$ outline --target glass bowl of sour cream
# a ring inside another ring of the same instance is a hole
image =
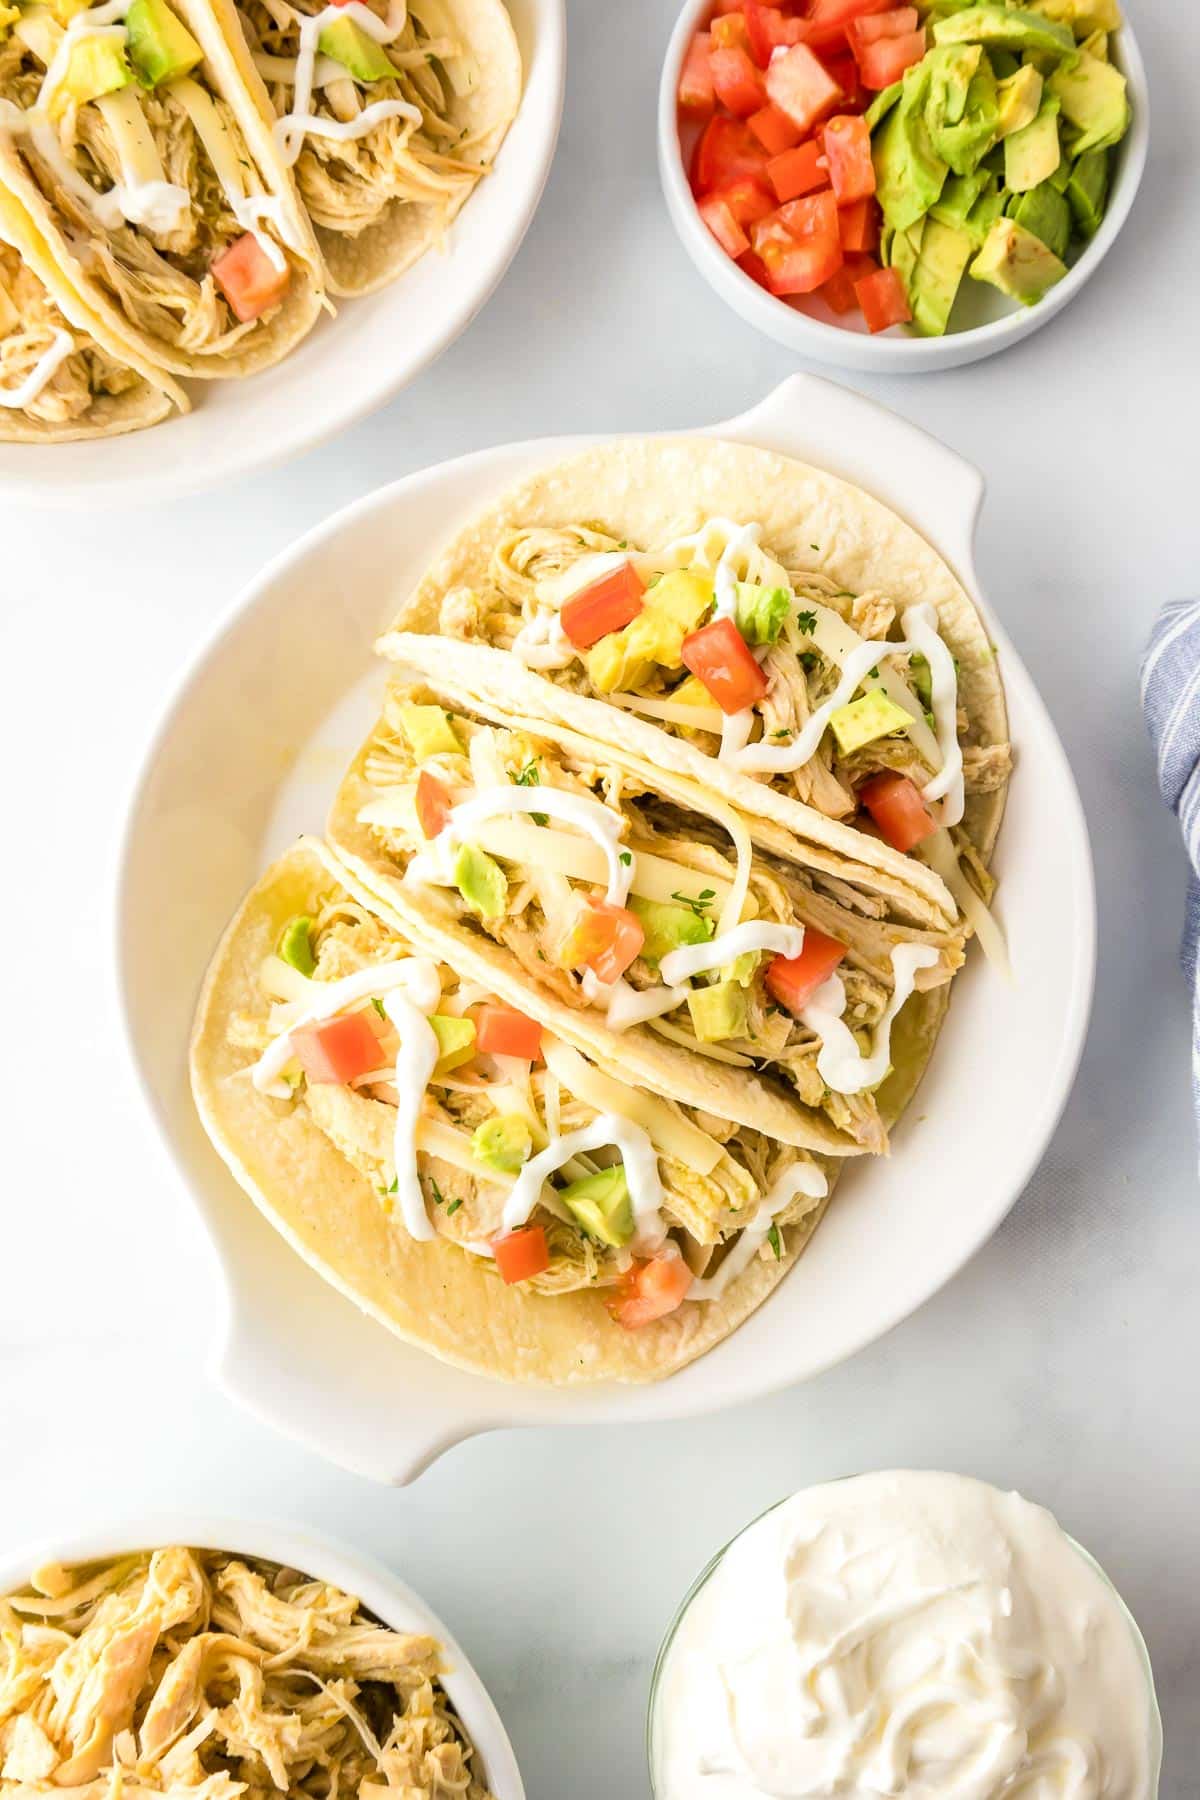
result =
[[[1148,1651],[1132,1615],[1103,1571],[1044,1508],[969,1477],[931,1472],[905,1471],[863,1475],[803,1490],[759,1516],[710,1561],[684,1598],[659,1652],[651,1683],[646,1746],[654,1800],[773,1800],[778,1795],[904,1794],[912,1800],[941,1800],[967,1792],[981,1800],[1027,1791],[1043,1800],[1075,1800],[1102,1794],[1117,1800],[1156,1800],[1162,1756],[1162,1730]]]

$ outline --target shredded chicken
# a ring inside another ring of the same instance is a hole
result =
[[[69,1789],[83,1800],[267,1800],[271,1794],[313,1800],[491,1800],[470,1744],[442,1686],[440,1645],[429,1636],[392,1630],[367,1614],[353,1595],[274,1564],[175,1546],[85,1567],[37,1570],[30,1589],[0,1601],[0,1800],[49,1800]]]
[[[11,390],[20,386],[52,344],[55,331],[68,328],[79,347],[59,365],[39,393],[23,409],[28,417],[49,424],[62,424],[85,416],[99,395],[117,396],[137,385],[139,377],[80,332],[68,325],[37,276],[25,265],[16,250],[0,242],[0,387]]]

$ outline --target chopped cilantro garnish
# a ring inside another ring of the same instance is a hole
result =
[[[514,778],[515,785],[526,787],[540,784],[540,772],[536,760],[530,760]]]
[[[770,1245],[777,1260],[781,1260],[782,1252],[782,1244],[778,1226],[773,1222],[767,1234],[767,1241]]]
[[[678,891],[672,891],[671,898],[690,909],[696,917],[702,918],[706,910],[715,898],[715,890],[706,887],[698,896],[693,897]]]
[[[428,1178],[432,1192],[434,1203],[440,1206],[444,1204],[445,1198],[436,1179],[431,1176]]]
[[[626,850],[622,850],[619,854],[619,862],[624,866],[630,866],[632,862],[632,853]]]
[[[457,1197],[446,1207],[446,1217],[452,1216],[462,1205],[462,1199]]]
[[[796,624],[801,633],[810,634],[816,629],[817,617],[814,611],[809,610],[796,612]]]
[[[373,997],[371,1001],[372,1006],[381,1018],[386,1018],[386,1012],[382,1000],[377,997]]]
[[[783,740],[790,739],[792,734],[790,730],[786,728],[780,728],[773,731],[771,735],[773,739]]]
[[[815,543],[811,543],[809,548],[816,552],[819,552],[819,545]]]

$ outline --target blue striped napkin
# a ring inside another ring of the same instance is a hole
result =
[[[1181,961],[1193,995],[1193,1090],[1200,1127],[1200,599],[1171,602],[1160,612],[1142,665],[1141,686],[1144,712],[1157,762],[1159,783],[1164,799],[1179,818],[1192,869],[1187,901]]]

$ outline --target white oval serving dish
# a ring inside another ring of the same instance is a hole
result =
[[[461,334],[500,283],[534,216],[552,162],[562,115],[565,69],[565,0],[505,0],[520,44],[525,78],[521,105],[488,177],[482,181],[448,231],[445,251],[433,249],[388,287],[362,299],[338,301],[337,318],[322,317],[307,338],[276,366],[248,379],[190,383],[193,411],[153,429],[99,441],[49,445],[0,444],[0,500],[48,506],[121,508],[183,496],[272,467],[313,448],[377,408],[415,378]]]
[[[525,1791],[511,1743],[490,1696],[464,1652],[426,1603],[385,1566],[321,1535],[292,1526],[256,1519],[205,1514],[163,1513],[96,1528],[69,1539],[40,1542],[5,1554],[0,1561],[0,1597],[22,1586],[35,1568],[49,1561],[82,1562],[173,1544],[269,1560],[328,1582],[355,1596],[390,1628],[432,1635],[442,1644],[448,1670],[441,1681],[470,1738],[495,1800],[525,1800]]]
[[[1095,961],[1095,901],[1090,851],[1081,806],[1062,748],[1032,682],[978,589],[971,549],[984,481],[963,459],[878,405],[813,376],[793,376],[748,413],[708,430],[805,459],[870,489],[934,542],[982,606],[1001,659],[1018,762],[997,858],[999,906],[1016,973],[1010,986],[973,953],[916,1104],[896,1132],[891,1160],[851,1168],[810,1248],[774,1295],[740,1330],[696,1363],[661,1384],[548,1389],[499,1384],[445,1365],[392,1337],[311,1272],[245,1198],[204,1136],[187,1088],[187,1044],[199,981],[224,924],[267,862],[303,830],[320,830],[337,780],[374,718],[386,679],[370,643],[446,538],[503,487],[595,439],[556,439],[493,448],[410,476],[339,513],[274,561],[237,601],[186,673],[151,744],[130,813],[116,903],[119,977],[130,1044],[148,1099],[216,1250],[228,1303],[214,1370],[227,1392],[263,1419],[351,1470],[402,1483],[463,1437],[500,1426],[640,1421],[708,1412],[816,1374],[881,1335],[939,1289],[989,1237],[1022,1190],[1047,1145],[1073,1081],[1089,1016]]]
[[[898,326],[873,337],[857,315],[837,322],[821,301],[813,299],[811,315],[767,293],[726,256],[700,218],[688,183],[678,132],[675,97],[684,55],[691,38],[712,9],[712,0],[685,0],[666,52],[660,84],[657,126],[660,177],[671,221],[694,264],[717,294],[744,320],[804,358],[859,371],[906,374],[961,366],[990,356],[1026,338],[1061,312],[1099,268],[1129,215],[1143,175],[1148,151],[1150,97],[1144,64],[1129,20],[1113,36],[1113,60],[1127,78],[1132,115],[1131,128],[1115,153],[1109,205],[1099,231],[1077,259],[1067,276],[1033,307],[1020,306],[986,284],[966,281],[956,309],[960,322],[941,338],[921,338]]]

